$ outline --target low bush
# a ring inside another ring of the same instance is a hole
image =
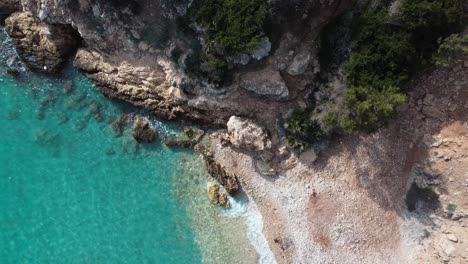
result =
[[[210,81],[217,84],[222,84],[226,76],[228,68],[228,64],[225,59],[227,56],[251,52],[258,48],[264,36],[264,27],[270,13],[269,5],[267,1],[257,0],[195,0],[192,4],[185,19],[181,21],[181,28],[186,28],[186,24],[190,21],[195,22],[203,27],[203,44],[202,55],[200,55],[200,67],[199,71]]]
[[[400,93],[398,88],[394,87],[385,87],[381,89],[375,89],[371,87],[358,86],[346,90],[345,97],[346,107],[349,111],[347,115],[340,117],[339,124],[346,132],[351,133],[358,131],[373,132],[382,127],[385,127],[397,114],[397,107],[405,102],[405,96]]]
[[[310,145],[320,140],[325,134],[321,128],[318,122],[312,119],[310,112],[306,111],[296,111],[286,122],[286,126],[287,132],[288,144],[293,148],[302,151]]]
[[[442,42],[449,35],[462,29],[464,24],[463,9],[463,0],[402,0],[398,15],[390,17],[386,10],[380,11],[369,11],[358,15],[353,24],[352,44],[350,61],[345,67],[345,79],[350,87],[345,93],[345,109],[340,115],[338,126],[349,132],[363,131],[372,132],[388,124],[389,120],[396,116],[396,108],[404,102],[405,98],[400,91],[413,75],[425,67],[430,66],[434,60],[434,54],[439,48],[439,52],[435,57],[435,61],[441,64],[453,62],[455,57],[466,51],[466,38],[453,36]]]
[[[441,41],[438,51],[434,56],[433,59],[436,65],[447,66],[454,63],[458,63],[464,60],[464,58],[468,57],[468,36],[467,32],[462,34],[453,34],[448,37],[443,41]]]

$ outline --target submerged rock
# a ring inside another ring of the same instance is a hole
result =
[[[214,204],[222,206],[226,208],[230,208],[231,206],[226,193],[220,190],[220,188],[219,184],[212,182],[208,182],[207,185],[207,191],[209,200]]]
[[[6,72],[9,75],[15,78],[19,77],[20,75],[20,71],[17,70],[17,69],[9,68],[11,69],[7,69]]]
[[[185,129],[184,127],[184,134],[190,139],[192,139],[198,142],[199,141],[200,141],[203,136],[205,132],[204,130],[190,127],[186,127]]]
[[[69,56],[73,53],[77,46],[77,35],[71,26],[67,25],[49,25],[36,20],[30,12],[19,12],[13,14],[6,19],[5,27],[18,51],[19,55],[26,65],[30,70],[51,73],[58,72],[63,64]]]
[[[67,93],[67,95],[73,92],[74,88],[74,85],[72,80],[67,80],[64,85],[64,91],[66,95]]]
[[[133,128],[133,137],[138,143],[145,142],[149,143],[150,142],[154,141],[155,135],[155,130],[150,126],[148,122],[141,119],[141,118],[137,117],[134,123]]]
[[[261,127],[257,124],[250,120],[242,117],[233,116],[228,120],[227,126],[229,137],[229,141],[235,146],[243,149],[261,151],[271,147],[271,142],[265,129]]]
[[[194,147],[201,139],[205,132],[201,129],[191,128],[186,127],[185,129],[184,127],[184,134],[173,137],[164,138],[162,139],[165,145],[169,147],[173,147],[190,148]]]

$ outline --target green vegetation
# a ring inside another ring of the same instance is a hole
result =
[[[372,132],[387,125],[396,115],[396,108],[404,102],[404,97],[400,90],[410,79],[413,75],[425,67],[430,66],[433,61],[433,54],[439,49],[441,54],[449,55],[448,60],[453,62],[453,56],[463,51],[463,44],[466,39],[451,37],[439,48],[440,40],[461,29],[463,24],[463,0],[402,0],[399,15],[390,17],[386,11],[369,11],[357,16],[353,25],[353,31],[352,52],[349,63],[345,66],[345,79],[350,86],[345,95],[345,110],[341,113],[337,113],[340,117],[337,125],[349,133],[360,131]],[[438,56],[440,61],[442,56]]]
[[[434,56],[434,60],[435,64],[443,66],[447,66],[454,63],[458,63],[462,61],[466,57],[468,57],[468,33],[462,34],[453,34],[446,38],[440,45],[438,51]]]
[[[297,150],[302,151],[312,144],[316,142],[322,138],[325,135],[317,121],[311,120],[311,114],[307,111],[299,111],[301,112],[296,112],[287,120],[286,124],[288,145]]]
[[[412,44],[418,52],[420,63],[426,66],[431,62],[432,54],[437,51],[439,44],[439,39],[445,38],[451,34],[459,31],[463,29],[463,0],[402,0],[401,11],[402,21],[406,30],[410,36]]]
[[[339,119],[339,124],[346,131],[351,133],[357,131],[373,132],[382,127],[386,126],[390,120],[397,116],[397,106],[398,106],[405,102],[405,96],[400,93],[398,88],[394,87],[385,87],[379,90],[369,87],[358,86],[346,90],[345,97],[346,106],[349,110],[348,117]]]
[[[268,7],[266,1],[258,0],[202,0],[196,15],[195,20],[203,26],[205,30],[205,41],[209,48],[222,49],[221,54],[225,51],[229,53],[238,52],[246,52],[254,50],[259,46],[263,33],[263,28],[268,15]]]
[[[384,86],[396,86],[400,85],[409,79],[414,64],[416,60],[416,52],[410,43],[410,36],[402,29],[386,22],[388,18],[384,12],[364,14],[355,20],[352,48],[352,55],[345,69],[345,76],[348,83],[354,86],[370,86],[378,88]]]
[[[186,18],[179,21],[180,28],[186,29],[186,24],[191,22],[188,17],[198,24],[202,26],[204,43],[199,57],[200,68],[201,74],[205,76],[209,81],[220,84],[224,81],[228,68],[228,64],[225,59],[226,56],[235,55],[239,53],[247,53],[253,51],[258,48],[264,36],[264,28],[270,13],[268,2],[261,0],[195,0],[192,4]]]

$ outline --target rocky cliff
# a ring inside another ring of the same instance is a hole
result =
[[[341,0],[327,1],[305,0],[287,1],[271,1],[270,4],[278,19],[268,41],[271,45],[263,56],[240,64],[230,60],[229,73],[231,78],[221,86],[213,84],[189,71],[187,58],[197,51],[194,43],[199,41],[203,45],[203,31],[186,33],[180,22],[190,7],[190,1],[155,1],[145,0],[123,1],[109,1],[67,0],[63,1],[41,0],[21,0],[21,9],[31,15],[17,15],[10,19],[10,24],[20,25],[27,23],[37,25],[45,25],[49,28],[61,28],[65,25],[70,26],[78,33],[81,43],[81,47],[75,59],[75,65],[87,73],[90,78],[95,81],[106,95],[149,109],[159,117],[166,119],[181,119],[193,121],[213,126],[224,126],[231,115],[245,116],[254,119],[261,119],[268,129],[273,130],[277,119],[292,108],[305,104],[304,97],[309,96],[306,87],[313,83],[313,78],[320,68],[317,58],[318,36],[321,29],[332,17],[340,13],[349,1]],[[28,46],[17,39],[26,39],[37,40],[26,29],[16,28],[10,32],[25,61],[34,69],[45,68],[41,54],[28,53]],[[258,76],[273,83],[269,85],[256,81]],[[56,37],[64,35],[52,32]],[[58,52],[60,58],[65,53]],[[56,63],[52,63],[52,68],[56,68]],[[12,5],[13,10],[19,6]],[[33,62],[35,56],[38,63]]]

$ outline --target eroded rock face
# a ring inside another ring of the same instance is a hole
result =
[[[137,118],[134,123],[133,128],[133,136],[135,140],[139,143],[144,142],[150,142],[154,141],[156,131],[150,126],[148,122],[145,121],[140,118]]]
[[[212,182],[208,182],[207,185],[207,191],[209,200],[214,204],[222,206],[226,208],[230,208],[231,206],[226,193],[220,190],[220,188],[219,184]]]
[[[19,0],[2,0],[0,3],[0,17],[3,15],[9,15],[13,13],[14,12],[21,10],[21,5]]]
[[[279,72],[274,70],[264,70],[259,72],[253,72],[247,73],[241,76],[240,87],[246,90],[250,93],[258,97],[272,100],[277,101],[283,101],[289,99],[289,90]]]
[[[267,149],[271,147],[271,142],[269,138],[266,130],[257,124],[250,120],[242,117],[232,116],[227,123],[227,127],[229,136],[229,140],[234,146],[245,149],[250,150],[261,151]]]
[[[77,52],[74,62],[75,66],[86,73],[89,78],[95,82],[103,93],[110,97],[126,101],[134,105],[142,107],[149,110],[156,116],[162,119],[171,120],[182,118],[213,126],[220,126],[223,120],[217,120],[207,111],[199,111],[196,105],[188,104],[187,99],[183,91],[177,88],[178,94],[173,93],[174,89],[173,82],[169,82],[167,76],[166,65],[160,66],[147,67],[135,66],[125,61],[122,62],[118,65],[111,64],[108,59],[96,52],[81,47]]]
[[[72,27],[67,25],[49,25],[36,20],[30,12],[20,12],[13,14],[6,19],[6,30],[13,40],[19,55],[24,62],[31,70],[50,73],[58,72],[65,61],[76,49],[78,38]]]
[[[220,183],[230,195],[234,195],[239,189],[239,184],[236,176],[231,174],[227,173],[222,166],[212,159],[205,156],[204,156],[202,160],[202,162],[208,173]]]
[[[302,50],[295,56],[292,62],[289,66],[287,71],[290,75],[294,76],[302,74],[306,71],[307,68],[311,59],[311,55],[309,51],[305,50]]]

